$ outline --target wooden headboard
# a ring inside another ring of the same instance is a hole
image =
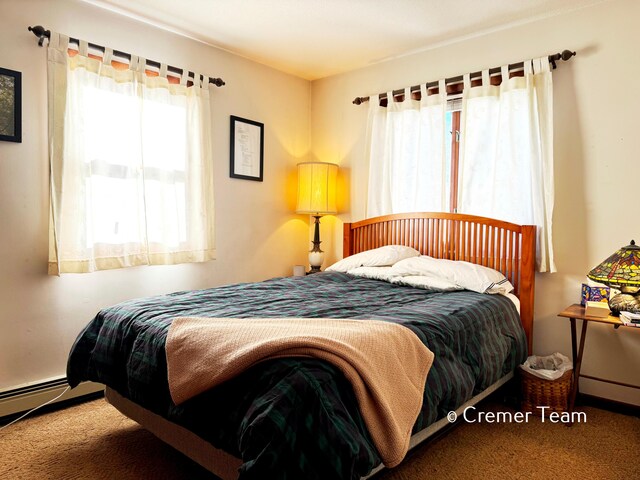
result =
[[[528,350],[531,355],[532,346],[536,245],[535,240],[536,226],[523,226],[479,216],[448,213],[409,213],[382,216],[344,225],[343,257],[367,250],[393,244],[410,246],[434,258],[465,261],[489,267],[499,271],[514,285],[515,293],[520,299],[520,316],[528,341]]]

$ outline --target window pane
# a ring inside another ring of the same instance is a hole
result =
[[[82,135],[84,139],[84,162],[89,163],[99,160],[115,165],[121,165],[133,168],[139,167],[140,161],[139,140],[140,136],[139,117],[139,102],[133,97],[129,96],[129,87],[112,85],[118,90],[89,87],[84,87],[82,94],[83,106],[83,118]]]
[[[143,140],[144,162],[145,167],[155,167],[167,170],[176,170],[184,172],[186,164],[187,146],[186,135],[187,128],[186,105],[186,98],[182,96],[172,96],[165,90],[153,89],[154,100],[144,99],[142,106]]]
[[[186,168],[188,151],[187,146],[187,130],[186,97],[182,96],[170,95],[166,89],[145,89],[145,98],[143,102],[143,155],[147,217],[147,233],[150,244],[157,243],[177,250],[187,239],[186,208]],[[148,96],[154,96],[152,101]]]
[[[146,179],[145,184],[145,190],[147,205],[147,232],[151,250],[153,251],[153,243],[161,244],[176,249],[187,240],[187,229],[185,211],[185,183],[165,183],[158,181],[150,181]]]
[[[145,235],[142,227],[144,223],[143,213],[138,206],[143,205],[142,198],[142,193],[139,180],[135,178],[123,179],[94,175],[86,179],[86,194],[87,210],[92,212],[91,221],[86,225],[87,231],[87,247],[100,243],[114,244],[135,243],[144,243]]]

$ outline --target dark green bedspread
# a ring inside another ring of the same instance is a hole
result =
[[[422,411],[414,427],[415,433],[444,416],[512,370],[526,358],[525,336],[513,303],[504,296],[470,292],[428,293],[423,290],[335,273],[322,273],[304,277],[281,278],[258,283],[240,284],[133,300],[102,310],[80,334],[70,353],[67,370],[69,382],[73,387],[83,380],[102,382],[137,403],[193,431],[204,439],[243,460],[240,477],[244,479],[356,479],[369,473],[380,461],[360,414],[350,385],[336,368],[322,361],[306,358],[279,359],[259,364],[238,377],[179,406],[173,405],[168,392],[165,351],[166,335],[172,319],[178,316],[231,317],[317,317],[379,319],[400,323],[411,329],[436,356],[428,377]]]

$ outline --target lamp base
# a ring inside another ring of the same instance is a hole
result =
[[[324,253],[320,247],[321,242],[320,240],[319,233],[320,217],[319,215],[315,215],[314,235],[313,246],[312,250],[309,253],[309,261],[311,269],[307,274],[312,274],[320,272],[324,259]]]
[[[619,316],[621,311],[627,311],[633,313],[640,313],[640,293],[635,294],[625,293],[619,293],[609,299],[609,307],[613,316]]]
[[[318,246],[314,245],[314,249],[309,252],[309,256],[310,270],[307,274],[317,273],[321,271],[321,267],[323,263],[324,257],[324,253]]]

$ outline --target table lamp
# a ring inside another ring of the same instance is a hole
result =
[[[336,180],[338,168],[336,164],[321,162],[306,162],[298,164],[297,214],[309,214],[315,217],[315,226],[313,247],[309,254],[309,261],[311,269],[308,274],[319,272],[324,259],[324,253],[320,247],[320,237],[319,233],[320,217],[324,215],[337,213],[336,202]]]
[[[620,290],[622,292],[609,299],[609,307],[613,315],[618,316],[621,311],[627,311],[635,313],[640,313],[640,247],[635,244],[634,240],[631,240],[630,244],[621,248],[589,272],[588,277],[590,279]]]

